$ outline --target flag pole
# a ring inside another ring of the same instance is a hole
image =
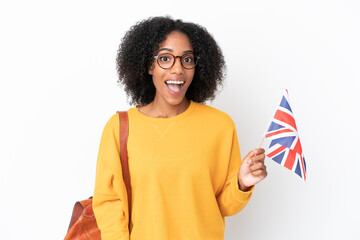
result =
[[[261,141],[259,146],[258,148],[259,150],[264,140],[265,136],[265,134],[264,134]],[[255,152],[255,158],[257,154]]]
[[[263,134],[263,136],[261,140],[260,144],[258,148],[260,148],[263,143],[264,140],[268,129],[269,127],[269,125],[266,129],[266,130]]]
[[[262,138],[262,139],[258,148],[260,148],[264,140],[265,136],[265,134]]]

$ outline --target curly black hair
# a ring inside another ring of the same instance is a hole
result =
[[[226,68],[224,58],[221,50],[212,36],[205,28],[200,25],[180,20],[174,20],[170,17],[152,17],[139,22],[130,28],[123,38],[118,50],[116,62],[119,78],[118,82],[125,86],[125,91],[130,99],[130,104],[137,104],[146,105],[153,101],[156,91],[155,87],[152,80],[152,76],[147,72],[153,61],[153,56],[156,55],[160,45],[166,38],[168,34],[174,31],[178,31],[187,35],[193,48],[194,53],[199,59],[195,69],[194,77],[185,95],[187,99],[202,103],[208,100],[213,100],[218,87],[222,85],[226,72]]]

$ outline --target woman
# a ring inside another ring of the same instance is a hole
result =
[[[225,66],[221,50],[206,29],[193,23],[187,23],[167,17],[158,17],[145,20],[132,27],[126,34],[118,51],[117,64],[120,82],[125,86],[125,90],[136,106],[128,110],[129,128],[128,151],[132,190],[131,229],[129,234],[126,192],[122,177],[119,155],[119,120],[117,114],[113,115],[107,123],[104,129],[99,149],[93,207],[103,240],[127,239],[138,240],[206,239],[217,240],[224,239],[225,217],[236,214],[246,205],[250,198],[255,185],[266,177],[267,173],[264,163],[264,149],[254,149],[241,161],[238,141],[234,122],[227,114],[204,104],[206,100],[214,98],[217,89],[224,79]]]

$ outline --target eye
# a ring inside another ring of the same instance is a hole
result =
[[[171,56],[169,55],[160,55],[159,58],[159,60],[163,62],[167,62],[171,61]]]
[[[169,57],[165,56],[159,58],[161,59],[159,60],[164,61],[169,61]]]
[[[194,61],[194,57],[190,55],[185,56],[183,57],[183,61],[186,63],[192,63]]]

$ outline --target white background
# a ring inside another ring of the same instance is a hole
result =
[[[235,120],[243,156],[258,145],[280,100],[283,89],[287,87],[307,162],[308,176],[306,184],[296,175],[269,159],[266,160],[269,176],[256,189],[247,207],[235,216],[227,218],[225,239],[358,239],[360,234],[359,171],[358,140],[360,74],[360,5],[358,1],[331,0],[291,1],[287,0],[259,1],[173,1],[54,1],[0,1],[0,114],[0,191],[0,224],[1,240],[25,239],[43,240],[64,238],[70,220],[73,204],[92,195],[97,154],[101,134],[107,120],[118,110],[125,110],[129,108],[124,91],[116,85],[115,56],[120,41],[126,31],[137,21],[151,16],[168,15],[204,25],[214,36],[223,50],[228,69],[226,84],[216,100],[207,103],[226,112]],[[263,147],[267,148],[268,142],[264,142]]]

